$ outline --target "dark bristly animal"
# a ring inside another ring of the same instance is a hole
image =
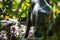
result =
[[[29,34],[28,34],[31,26],[35,26],[36,32],[35,30],[35,35],[33,36],[38,37],[40,37],[44,35],[44,40],[45,40],[47,28],[50,22],[48,21],[50,21],[50,17],[51,7],[47,2],[46,0],[31,0],[31,5],[28,11],[27,24],[27,28],[25,36],[25,38],[27,38]],[[23,39],[22,38],[22,40],[23,40]]]

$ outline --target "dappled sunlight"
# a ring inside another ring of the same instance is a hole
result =
[[[60,0],[0,0],[0,40],[60,40]]]

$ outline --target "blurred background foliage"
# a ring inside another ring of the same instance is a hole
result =
[[[0,19],[4,19],[5,15],[7,15],[11,17],[11,19],[14,15],[17,19],[18,17],[20,22],[20,20],[24,20],[24,18],[27,18],[28,9],[30,5],[30,0],[0,0]],[[51,12],[53,15],[53,19],[55,19],[57,17],[58,13],[59,11],[60,13],[60,0],[47,0],[47,2],[51,5],[52,9],[52,12]],[[0,24],[0,26],[1,26],[1,25]]]
[[[22,19],[20,18],[25,18],[27,16],[29,5],[30,7],[30,0],[0,0],[0,15],[1,13],[0,18],[3,18],[5,15],[9,15],[11,17],[15,16],[16,17]]]
[[[30,5],[30,0],[0,0],[0,18],[4,18],[5,15],[8,15],[12,17],[14,16],[21,19],[20,20],[23,18],[26,18],[27,17],[28,9]],[[47,1],[52,7],[53,18],[55,19],[58,14],[58,13],[60,10],[60,0],[47,0]]]

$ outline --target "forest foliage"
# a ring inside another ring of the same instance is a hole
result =
[[[8,15],[12,17],[14,16],[21,19],[24,18],[26,18],[27,17],[28,9],[30,5],[30,0],[0,0],[0,15],[1,13],[0,18],[4,18],[4,15]],[[55,19],[58,14],[58,13],[60,10],[60,0],[47,0],[47,1],[52,7],[53,18]]]

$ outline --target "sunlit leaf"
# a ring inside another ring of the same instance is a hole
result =
[[[3,17],[3,15],[0,16],[2,19]]]
[[[24,11],[26,8],[26,6],[24,6]]]
[[[56,5],[54,5],[52,9],[54,13],[56,10]]]
[[[21,6],[23,8],[25,4],[23,2]]]
[[[53,2],[54,1],[50,0],[49,3],[52,4]]]
[[[20,15],[20,12],[17,14]]]
[[[14,4],[16,4],[16,2],[11,3]]]
[[[22,9],[19,9],[19,12],[22,12]]]
[[[26,17],[25,13],[22,14],[24,15],[21,15],[22,18]]]
[[[23,0],[16,0],[17,3],[19,3]]]
[[[60,6],[60,2],[58,2],[58,6]]]
[[[30,2],[30,0],[26,0],[26,2]]]
[[[27,6],[30,6],[30,4],[26,3]]]

